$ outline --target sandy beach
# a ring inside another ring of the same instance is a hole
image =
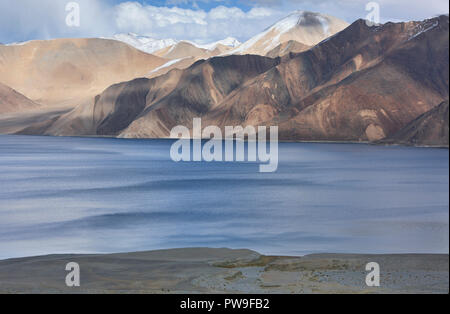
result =
[[[445,254],[360,255],[352,254],[318,254],[299,257],[265,256],[250,250],[213,249],[205,248],[189,248],[133,253],[94,255],[54,255],[4,260],[0,262],[0,293],[98,293],[107,294],[130,293],[144,293],[155,294],[178,293],[198,294],[207,293],[308,293],[449,293],[449,256]],[[69,261],[80,264],[81,286],[70,288],[65,286],[65,278],[68,273],[64,268]],[[365,265],[370,262],[377,262],[380,266],[381,287],[367,287]]]

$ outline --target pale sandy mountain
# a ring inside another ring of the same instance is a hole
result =
[[[277,57],[281,57],[287,55],[291,53],[298,53],[303,52],[311,48],[310,46],[307,46],[303,44],[293,40],[290,40],[290,41],[282,43],[265,55],[268,57],[276,58]]]
[[[23,95],[19,93],[11,88],[5,85],[0,83],[0,115],[2,114],[35,109],[39,108],[40,105],[32,101]]]
[[[221,44],[218,44],[213,47],[215,48],[210,50],[213,56],[218,56],[226,53],[232,50],[233,49],[232,47]]]
[[[98,39],[59,39],[46,41],[34,41],[4,46],[0,46],[0,81],[31,99],[44,105],[48,104],[57,105],[65,104],[76,105],[88,98],[94,97],[112,84],[146,75],[155,68],[164,64],[166,60],[140,51],[126,44],[114,40]]]
[[[272,50],[281,44],[291,41],[295,41],[306,46],[314,46],[327,38],[345,29],[349,24],[346,22],[332,16],[313,12],[303,11],[296,11],[267,29],[263,32],[255,36],[235,49],[230,51],[229,54],[249,54],[266,55]]]

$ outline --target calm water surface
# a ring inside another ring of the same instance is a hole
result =
[[[382,147],[352,144],[322,144],[280,143],[280,163],[277,173],[259,173],[257,163],[174,163],[169,156],[171,140],[136,140],[0,136],[0,258],[60,253],[122,252],[197,246],[248,248],[267,254],[300,255],[317,252],[388,253],[449,253],[449,151],[445,149],[428,149],[397,147]]]

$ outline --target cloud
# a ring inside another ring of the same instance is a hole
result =
[[[246,14],[240,9],[235,7],[231,8],[229,8],[224,6],[220,6],[211,10],[208,15],[211,19],[216,20],[231,19],[229,18],[240,19],[245,18]]]
[[[241,8],[236,6],[223,6],[229,0],[199,0],[205,3],[209,1],[215,5],[209,10],[168,6],[145,5],[135,1],[129,1],[111,5],[111,0],[73,0],[80,4],[80,13],[81,23],[80,27],[68,27],[65,22],[67,14],[65,7],[70,0],[18,0],[14,1],[6,0],[0,0],[0,43],[7,43],[23,41],[34,39],[46,39],[66,37],[107,37],[119,33],[132,32],[157,38],[168,38],[194,40],[205,43],[232,36],[244,41],[284,16],[286,12],[278,11],[273,8],[256,7],[245,11]],[[168,0],[172,3],[191,3],[191,0]]]
[[[143,5],[137,2],[124,2],[115,7],[115,20],[119,32],[132,32],[155,37],[173,37],[176,39],[183,39],[196,40],[202,42],[208,42],[221,39],[230,36],[239,37],[239,39],[244,40],[252,36],[266,27],[268,23],[273,22],[284,16],[284,13],[273,9],[256,7],[244,12],[241,8],[235,7],[218,6],[208,11],[188,9],[183,9],[176,7],[160,7],[149,5]]]
[[[70,37],[99,36],[115,26],[111,22],[110,8],[103,0],[76,0],[80,7],[80,27],[69,27],[66,23],[67,12],[66,4],[71,1],[49,0],[18,0],[14,1],[6,0],[0,0],[0,42],[20,41],[34,39],[48,39],[58,37]]]
[[[126,2],[119,4],[116,8],[116,21],[117,27],[121,30],[125,30],[132,29],[137,32],[147,31],[157,28],[166,28],[176,24],[191,24],[206,25],[207,23],[205,19],[207,15],[204,11],[200,10],[181,9],[176,7],[171,8],[165,7],[158,7],[149,5],[144,6],[137,2]]]

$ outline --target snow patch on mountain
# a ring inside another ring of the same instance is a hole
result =
[[[226,47],[235,48],[242,44],[241,43],[240,41],[233,37],[229,37],[227,38],[222,40],[207,44],[201,45],[203,44],[198,44],[194,42],[188,41],[188,42],[197,47],[200,48],[212,51],[216,49],[219,45],[228,46]]]
[[[167,68],[187,58],[190,58],[188,57],[184,58],[182,58],[171,60],[164,64],[159,67],[156,68],[149,73],[150,74],[156,73],[157,72],[165,68]]]
[[[111,39],[123,42],[137,49],[148,53],[152,53],[170,46],[174,45],[178,43],[178,41],[171,39],[156,39],[149,37],[145,36],[141,36],[133,33],[126,34],[120,34],[114,35]]]
[[[422,34],[427,32],[439,26],[439,21],[432,22],[432,23],[429,21],[425,21],[425,22],[418,25],[415,29],[413,34],[408,40],[408,41],[413,39],[421,35]]]

